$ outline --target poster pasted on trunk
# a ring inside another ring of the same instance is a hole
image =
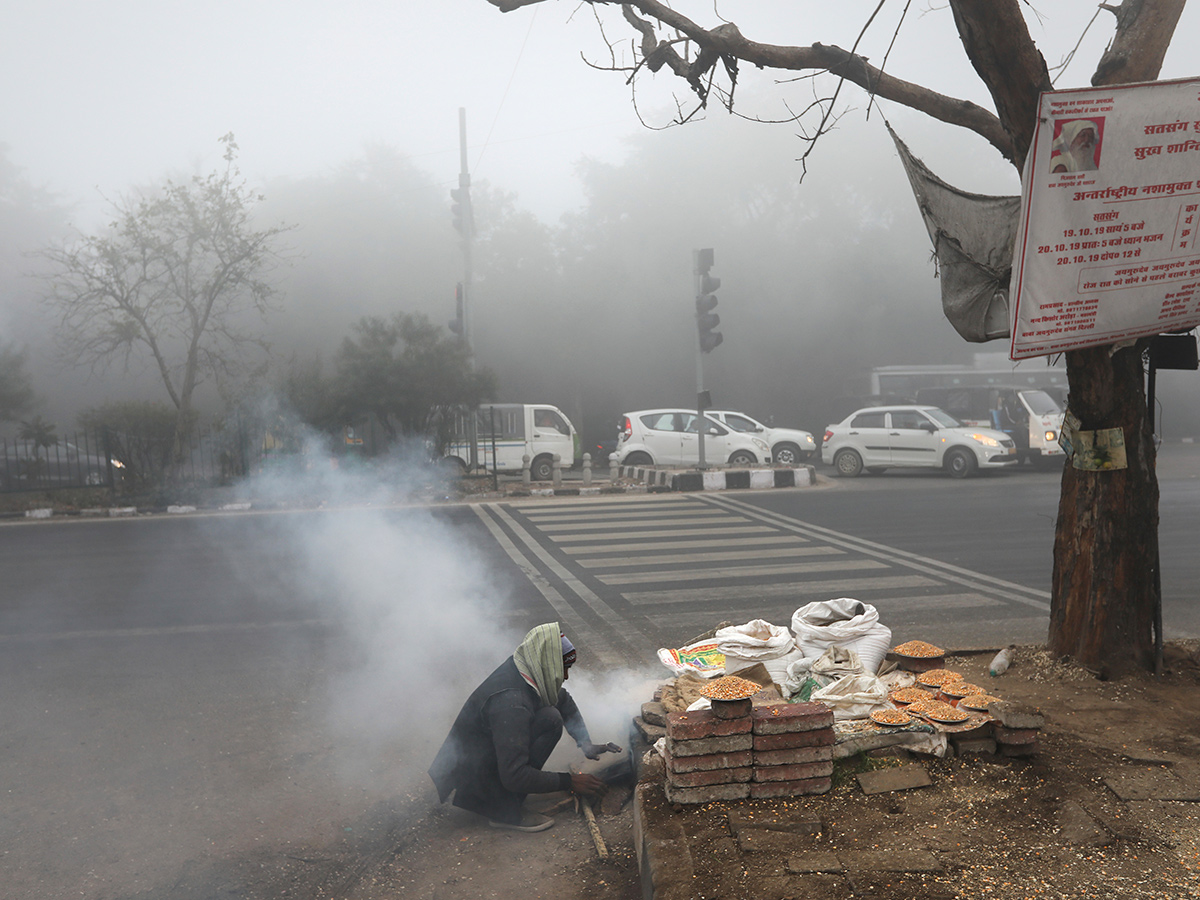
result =
[[[1019,359],[1114,343],[1200,324],[1200,249],[1195,242],[1200,216],[1200,79],[1048,92],[1041,96],[1039,118],[1024,171],[1021,215],[1014,258],[1013,300],[1010,306],[1011,358]]]

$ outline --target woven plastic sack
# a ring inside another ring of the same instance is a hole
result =
[[[706,639],[681,648],[662,648],[658,650],[659,660],[677,676],[689,673],[706,678],[718,677],[725,674],[725,657],[718,649],[716,639]]]
[[[820,657],[827,648],[836,645],[856,652],[867,674],[876,674],[891,644],[892,630],[879,622],[878,612],[874,606],[851,598],[838,598],[809,604],[796,610],[791,623],[797,645],[806,657]]]
[[[824,703],[832,708],[835,720],[866,718],[872,710],[887,707],[888,692],[886,687],[880,679],[872,675],[847,675],[811,694],[810,699]]]
[[[787,676],[788,665],[803,655],[797,647],[790,631],[784,626],[777,626],[758,618],[742,625],[718,629],[715,636],[718,649],[725,655],[725,673],[731,674],[759,663],[763,664],[775,683],[783,684]]]

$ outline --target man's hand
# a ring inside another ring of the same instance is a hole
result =
[[[600,779],[593,775],[585,773],[571,773],[571,791],[576,794],[581,794],[591,796],[597,795],[603,793],[607,787]]]
[[[599,756],[606,752],[615,753],[620,753],[622,748],[614,743],[610,742],[606,744],[599,744],[589,743],[581,746],[581,750],[587,758],[594,760],[599,758]]]

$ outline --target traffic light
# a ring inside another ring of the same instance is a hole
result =
[[[463,288],[462,282],[456,285],[456,318],[451,320],[448,325],[450,331],[455,334],[461,337],[464,335],[464,311]]]
[[[464,240],[470,239],[473,228],[473,220],[469,188],[465,186],[451,189],[450,193],[453,201],[451,209],[454,226]]]
[[[713,311],[719,301],[714,292],[720,287],[720,280],[710,275],[709,271],[714,263],[714,254],[711,248],[696,251],[694,256],[697,293],[695,302],[696,308],[696,318],[701,352],[710,352],[722,343],[724,335],[714,330],[720,323],[720,317]]]

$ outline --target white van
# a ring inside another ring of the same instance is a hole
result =
[[[490,471],[519,474],[523,466],[523,455],[531,458],[531,478],[537,481],[550,481],[553,473],[552,463],[554,454],[560,455],[563,470],[571,468],[577,456],[579,445],[579,437],[573,425],[562,411],[551,405],[499,403],[480,406],[476,413],[477,457],[480,466]],[[468,470],[471,450],[464,422],[459,422],[443,456],[444,462],[455,463],[464,471]]]
[[[917,391],[917,402],[940,407],[967,425],[997,429],[1013,437],[1019,457],[1037,465],[1061,464],[1066,455],[1058,443],[1064,413],[1053,398],[1045,390],[1003,386],[990,385],[923,388]]]

